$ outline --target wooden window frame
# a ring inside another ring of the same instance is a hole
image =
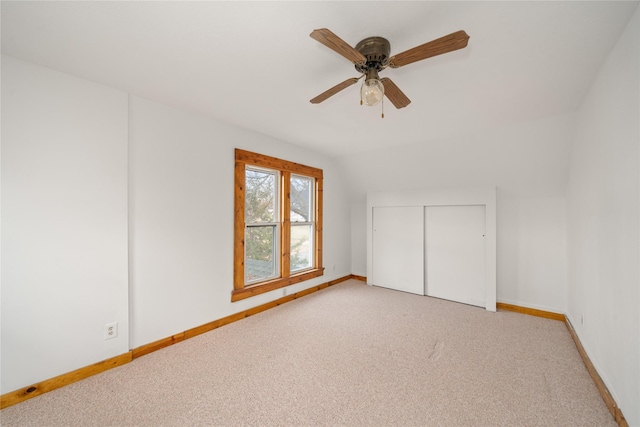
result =
[[[322,264],[323,176],[323,170],[276,158],[243,150],[235,149],[234,210],[234,289],[231,297],[231,301],[237,301],[287,286],[321,276],[325,273]],[[253,284],[245,285],[245,171],[247,166],[251,166],[280,171],[280,177],[280,254],[280,277]],[[314,266],[292,275],[290,269],[290,180],[291,174],[295,174],[315,178],[315,195]]]

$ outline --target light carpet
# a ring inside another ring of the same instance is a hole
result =
[[[140,358],[128,364],[0,411],[2,426],[233,426],[238,425],[327,426],[616,426],[587,371],[563,322],[508,312],[492,313],[477,307],[370,286],[353,279]]]

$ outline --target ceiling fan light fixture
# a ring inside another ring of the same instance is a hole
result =
[[[361,99],[364,104],[370,106],[374,106],[380,103],[384,96],[384,85],[379,79],[378,75],[377,70],[373,69],[369,69],[367,72],[366,78],[362,85],[361,90]]]
[[[429,58],[465,48],[468,44],[469,36],[465,31],[461,30],[439,38],[394,55],[390,57],[390,44],[388,40],[382,37],[369,37],[361,40],[354,48],[327,28],[313,30],[310,37],[336,52],[353,63],[357,72],[362,75],[358,78],[350,78],[315,97],[309,101],[313,104],[318,104],[365,77],[361,90],[361,105],[364,103],[370,106],[376,105],[382,101],[385,96],[398,109],[406,107],[412,102],[398,87],[392,80],[387,77],[380,79],[377,73],[388,67],[397,68]]]

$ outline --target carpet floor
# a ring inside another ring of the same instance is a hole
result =
[[[477,307],[370,286],[350,280],[153,353],[122,366],[0,411],[2,426],[313,426],[616,426],[587,371],[563,322],[509,312],[492,313]]]

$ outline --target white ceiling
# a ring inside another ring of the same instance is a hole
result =
[[[623,1],[475,2],[266,2],[150,2],[62,2],[2,1],[2,52],[157,101],[228,122],[333,156],[462,135],[519,122],[575,111],[581,103],[597,71],[639,3]],[[359,75],[350,62],[308,36],[313,29],[326,27],[352,45],[369,36],[383,36],[391,42],[391,55],[461,29],[470,35],[468,48],[395,69],[385,69],[380,75],[390,77],[413,102],[407,107],[397,111],[389,101],[385,103],[385,119],[380,119],[380,107],[359,106],[359,85],[353,85],[319,105],[311,105],[308,100],[338,83]]]

